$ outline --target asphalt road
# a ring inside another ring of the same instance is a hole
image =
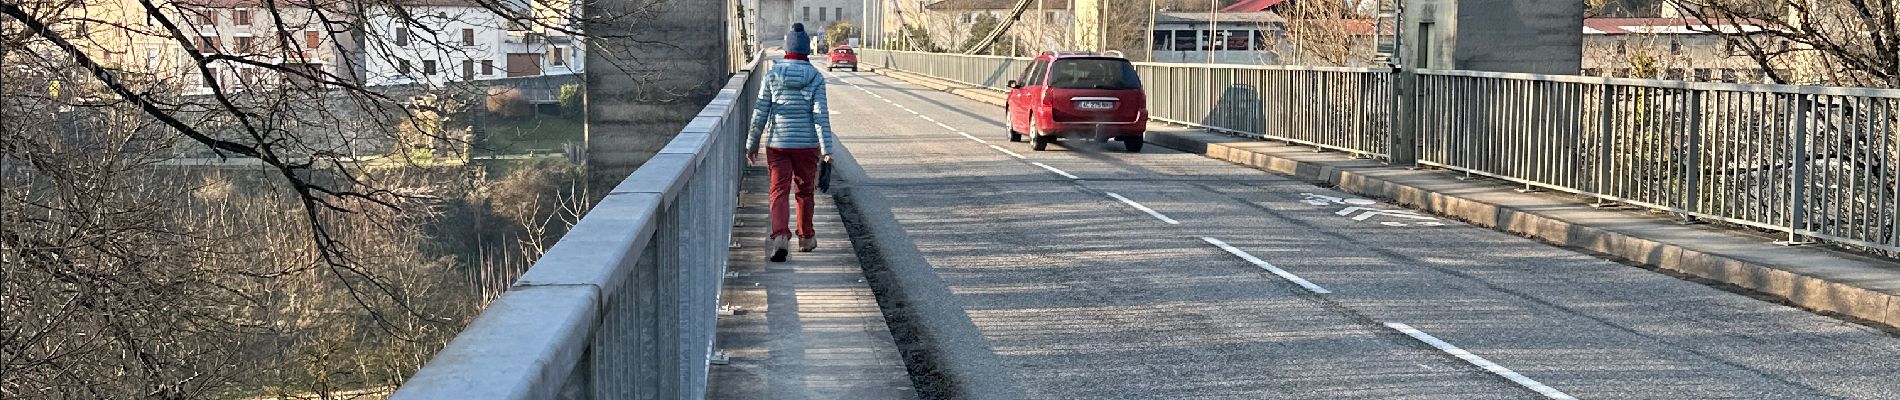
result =
[[[1007,141],[1000,108],[868,73],[831,72],[829,98],[837,133],[870,179],[852,190],[877,190],[923,256],[961,307],[1027,397],[1050,399],[1300,398],[1333,399],[1644,398],[1648,399],[1765,398],[1900,399],[1900,338],[1871,329],[1494,231],[1416,214],[1298,181],[1152,145],[1140,154],[1123,153],[1119,143],[1062,142],[1041,153]]]

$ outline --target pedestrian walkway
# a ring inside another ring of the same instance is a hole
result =
[[[709,392],[712,399],[897,399],[917,397],[874,295],[866,282],[843,225],[829,195],[817,195],[816,227],[821,246],[812,253],[793,252],[786,263],[766,263],[768,180],[764,167],[748,168],[742,184],[734,241],[741,246],[732,250],[721,304],[739,308],[735,314],[720,316],[716,346],[728,354],[731,363],[712,367]]]

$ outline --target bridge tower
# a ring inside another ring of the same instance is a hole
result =
[[[1448,69],[1551,74],[1576,74],[1580,72],[1581,62],[1583,2],[1563,0],[1405,0],[1401,42],[1406,49],[1402,59],[1406,67],[1429,69]]]
[[[736,0],[600,0],[585,2],[584,15],[603,18],[585,28],[591,34],[587,44],[585,158],[590,184],[601,195],[655,154],[716,95],[731,73],[729,55],[729,15],[735,12]]]

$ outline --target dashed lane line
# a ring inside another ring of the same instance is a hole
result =
[[[1026,159],[1026,157],[1022,155],[1007,149],[994,145],[989,145],[989,147],[1019,159]]]
[[[983,143],[987,144],[988,142],[983,139],[971,135],[960,131],[957,131],[956,133],[979,143]]]
[[[1209,237],[1202,237],[1201,239],[1256,266],[1298,285],[1316,294],[1328,294],[1333,292],[1282,269],[1268,262],[1215,238]]]
[[[1072,179],[1079,179],[1078,177],[1065,171],[1056,168],[1040,162],[1033,162],[1031,163],[1042,168],[1050,171],[1067,178]]]
[[[1118,194],[1111,192],[1106,192],[1107,195],[1133,207],[1150,215],[1168,224],[1174,225],[1178,225],[1179,221],[1175,220],[1164,215],[1159,212]]]
[[[1571,396],[1488,360],[1452,345],[1403,323],[1385,323],[1384,325],[1485,370],[1500,376],[1551,399],[1570,400],[1576,400]]]

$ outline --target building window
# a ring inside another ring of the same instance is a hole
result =
[[[1586,68],[1582,70],[1582,76],[1598,76],[1601,71],[1596,68]]]
[[[211,25],[215,24],[215,10],[205,9],[199,11],[197,18],[197,22],[201,25]]]
[[[492,75],[494,74],[494,66],[492,60],[481,60],[482,70],[481,74],[485,76]]]
[[[1173,43],[1172,50],[1177,51],[1190,51],[1196,49],[1198,45],[1195,34],[1196,31],[1188,30],[1173,30]]]
[[[321,38],[318,32],[314,31],[305,31],[305,40],[306,48],[311,49],[316,49],[320,47],[321,43]]]
[[[216,37],[206,36],[199,37],[198,46],[198,51],[201,53],[209,54],[217,52],[218,44],[218,40]]]
[[[398,46],[408,46],[410,42],[411,30],[405,27],[400,27],[395,29],[395,35],[394,44]]]
[[[235,37],[237,50],[241,54],[252,54],[255,52],[254,43],[254,39],[251,37]]]
[[[1627,39],[1623,39],[1617,43],[1616,52],[1617,56],[1622,56],[1627,55],[1628,51],[1628,43]]]
[[[802,7],[802,12],[801,21],[809,21],[811,13],[810,7]]]
[[[1699,69],[1694,69],[1692,74],[1695,81],[1706,82],[1710,80],[1711,76],[1711,70],[1707,69],[1697,68]]]
[[[471,46],[475,45],[475,34],[473,29],[463,29],[461,33],[462,33],[462,44],[466,46]]]
[[[825,21],[828,10],[822,7],[818,8],[819,16],[818,21]]]
[[[1228,30],[1223,32],[1227,50],[1251,50],[1249,40],[1250,34],[1244,30]]]
[[[1172,31],[1164,31],[1159,30],[1152,32],[1153,38],[1152,37],[1153,47],[1151,50],[1158,51],[1165,51],[1169,50],[1172,39]]]
[[[397,72],[400,74],[406,75],[410,73],[411,69],[411,65],[409,60],[398,60],[397,66]]]
[[[238,8],[233,10],[233,24],[237,26],[249,26],[252,22],[250,10],[245,8]]]
[[[475,76],[475,62],[471,58],[462,62],[462,75],[465,80],[473,80]]]
[[[436,72],[436,60],[425,60],[422,62],[423,74],[426,75],[434,75]]]
[[[549,55],[550,65],[557,66],[565,65],[566,61],[566,57],[564,49],[559,47],[550,48]]]
[[[1673,55],[1680,55],[1682,51],[1681,43],[1679,39],[1672,38],[1670,44],[1670,53]]]
[[[844,20],[845,18],[843,10],[840,6],[839,8],[834,8],[834,13],[833,15],[835,20]]]

